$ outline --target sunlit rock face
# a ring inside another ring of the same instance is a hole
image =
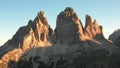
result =
[[[80,36],[84,35],[83,34],[83,26],[79,18],[75,12],[71,7],[67,7],[65,10],[60,13],[57,17],[56,27],[55,30],[56,38],[60,40],[65,40],[63,41],[68,40],[69,42],[69,40],[73,41],[77,41],[80,40]]]
[[[31,20],[29,20],[28,24],[26,26],[20,27],[11,40],[10,40],[3,45],[0,49],[1,50],[2,50],[0,53],[0,58],[6,53],[12,50],[14,50],[14,49],[19,47],[23,49],[24,50],[31,49],[29,48],[36,47],[44,47],[49,46],[51,45],[49,41],[51,36],[53,32],[52,28],[50,27],[45,16],[44,12],[42,11],[41,10],[33,21]]]
[[[34,20],[29,20],[28,24],[26,26],[20,27],[12,39],[7,42],[1,47],[0,48],[0,68],[3,68],[2,64],[3,66],[4,64],[4,68],[115,68],[113,67],[109,67],[110,63],[112,64],[116,64],[120,65],[117,62],[119,62],[119,57],[120,51],[118,51],[119,49],[108,41],[104,39],[103,33],[103,29],[101,25],[100,27],[95,19],[93,23],[92,20],[92,18],[88,15],[86,15],[86,23],[84,28],[79,18],[75,12],[71,7],[67,7],[65,10],[60,13],[57,17],[56,23],[56,27],[54,31],[52,29],[48,23],[44,13],[43,11],[38,12],[38,14]],[[114,57],[115,54],[115,59],[110,57]]]
[[[97,21],[95,19],[93,23],[92,21],[92,18],[88,15],[86,15],[86,22],[84,30],[84,34],[88,37],[92,39],[105,39],[103,35],[103,27],[98,25]]]
[[[12,41],[14,42],[12,43],[17,43],[18,45],[18,42],[21,46],[21,47],[25,48],[29,48],[38,45],[36,46],[40,45],[39,46],[49,45],[45,43],[47,43],[49,39],[52,34],[53,31],[49,25],[45,16],[44,12],[43,11],[39,11],[41,12],[38,12],[38,14],[34,20],[34,21],[31,20],[29,21],[27,26],[24,26],[19,29],[13,37]]]

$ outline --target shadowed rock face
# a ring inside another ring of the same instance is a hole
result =
[[[88,37],[92,39],[99,39],[97,40],[101,39],[105,39],[103,35],[103,27],[98,25],[97,21],[95,19],[93,23],[92,21],[92,18],[88,15],[86,15],[86,22],[84,30],[84,34]]]
[[[74,10],[70,7],[67,7],[65,10],[60,13],[57,17],[57,21],[55,31],[57,39],[62,40],[70,40],[74,41],[77,40],[75,41],[80,40],[79,36],[81,35],[82,37],[83,33],[83,27],[81,22]]]
[[[118,46],[120,46],[120,37],[119,35],[116,39],[115,44]]]
[[[117,30],[116,30],[109,36],[109,40],[111,40],[115,45],[120,46],[120,29]]]

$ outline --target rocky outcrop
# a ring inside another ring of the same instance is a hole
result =
[[[49,25],[45,16],[44,12],[40,11],[33,22],[32,20],[29,21],[27,26],[24,26],[19,29],[13,37],[12,42],[18,44],[16,45],[20,44],[22,46],[20,47],[26,48],[26,46],[29,46],[27,48],[29,48],[37,45],[42,46],[46,45],[44,44],[44,43],[48,42],[50,37],[51,36],[53,31]],[[49,44],[45,44],[47,45]]]
[[[109,67],[109,65],[115,64],[115,67],[117,63],[119,67],[119,55],[120,49],[117,48],[117,46],[112,46],[114,45],[109,42],[110,41],[104,40],[104,38],[101,25],[100,27],[95,19],[93,23],[92,20],[92,18],[88,15],[86,15],[86,23],[84,28],[79,18],[75,12],[71,7],[68,7],[58,15],[57,18],[56,27],[54,32],[51,27],[49,25],[45,16],[44,12],[40,11],[34,20],[29,20],[28,24],[27,25],[20,28],[13,37],[13,38],[4,44],[0,49],[0,59],[2,56],[2,59],[0,61],[0,68],[7,66],[11,68],[28,68],[26,67],[35,68],[41,68],[39,67],[46,68],[115,68],[113,67]],[[118,52],[115,54],[116,50]],[[115,59],[113,58],[114,56],[115,58]],[[115,38],[118,39],[120,38]],[[117,57],[117,62],[116,60]]]
[[[76,41],[80,40],[80,38],[83,34],[83,26],[80,20],[75,12],[71,7],[67,7],[65,10],[60,13],[57,17],[57,21],[55,31],[57,39],[61,40],[65,40],[64,41],[66,40],[69,41],[67,40]]]
[[[112,41],[115,45],[120,46],[120,29],[116,30],[110,35],[108,39]]]
[[[79,18],[75,12],[71,7],[67,7],[65,10],[60,13],[57,17],[57,21],[55,30],[56,38],[60,40],[65,40],[63,41],[67,40],[68,42],[68,40],[75,41],[79,41],[77,40],[82,41],[88,39],[95,39],[99,40],[103,39],[101,40],[105,39],[103,35],[103,27],[98,25],[97,21],[95,19],[93,23],[92,21],[92,18],[88,15],[86,15],[86,21],[85,28],[83,28],[83,26]]]
[[[51,36],[53,32],[52,28],[50,27],[45,16],[44,12],[42,11],[40,11],[34,20],[35,21],[29,20],[28,25],[21,27],[20,27],[16,33],[11,40],[10,40],[0,48],[0,50],[2,50],[0,53],[0,58],[6,53],[12,50],[14,50],[14,49],[19,47],[23,49],[24,50],[31,49],[29,48],[36,47],[42,47],[49,46],[51,45],[49,41]]]
[[[84,34],[91,39],[99,39],[97,40],[101,39],[105,39],[103,35],[103,27],[98,25],[97,21],[95,19],[93,23],[92,21],[92,18],[88,15],[86,15],[86,22],[84,30]]]

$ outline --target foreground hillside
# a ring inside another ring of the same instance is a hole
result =
[[[67,7],[64,11],[60,12],[58,16],[57,17],[55,30],[52,29],[48,23],[48,22],[43,11],[38,12],[38,14],[35,18],[34,20],[29,20],[28,24],[26,26],[20,27],[12,39],[8,40],[4,45],[0,47],[0,59],[1,57],[0,64],[0,68],[116,68],[120,67],[120,48],[114,44],[114,41],[112,42],[105,39],[103,33],[103,28],[101,25],[100,27],[98,23],[96,20],[92,21],[92,18],[88,15],[86,15],[86,19],[85,26],[83,26],[81,21],[78,16],[75,12],[71,7]]]

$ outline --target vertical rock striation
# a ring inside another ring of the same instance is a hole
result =
[[[12,39],[5,43],[0,49],[1,50],[3,51],[0,52],[0,56],[1,54],[0,58],[6,53],[12,50],[14,50],[14,49],[19,47],[23,49],[24,50],[31,49],[29,48],[36,47],[42,47],[49,46],[51,45],[49,41],[51,36],[53,32],[52,28],[50,26],[47,21],[47,20],[43,11],[40,11],[34,20],[35,21],[29,20],[29,21],[27,25],[19,28],[15,35],[14,35]]]
[[[65,40],[70,41],[71,40],[72,41],[76,41],[80,40],[80,36],[84,35],[83,34],[83,26],[80,20],[75,12],[71,7],[67,7],[65,10],[60,13],[57,17],[57,21],[56,25],[55,32],[57,39],[65,41]]]
[[[91,39],[96,39],[100,40],[101,39],[105,39],[103,35],[103,27],[98,25],[97,21],[95,19],[93,23],[92,21],[92,18],[88,15],[86,15],[86,22],[84,30],[84,34]]]
[[[105,39],[103,35],[103,27],[98,25],[97,21],[95,19],[93,23],[92,20],[92,18],[88,15],[86,15],[86,23],[84,29],[81,21],[76,13],[71,7],[67,7],[65,10],[60,13],[57,17],[56,23],[56,27],[54,31],[52,29],[48,23],[44,13],[43,11],[38,12],[38,14],[34,20],[29,20],[28,24],[26,26],[20,27],[12,39],[7,42],[1,47],[0,48],[0,59],[1,57],[3,62],[3,60],[7,61],[5,63],[11,60],[15,60],[15,59],[19,61],[19,58],[23,56],[23,57],[28,59],[28,58],[32,57],[35,58],[35,56],[41,57],[39,58],[34,61],[38,61],[44,60],[44,62],[47,62],[54,64],[53,66],[60,67],[58,66],[63,66],[65,68],[63,64],[56,62],[59,62],[58,59],[61,62],[66,63],[68,62],[61,61],[61,59],[66,61],[69,60],[74,59],[76,54],[81,54],[81,50],[86,50],[85,52],[96,49],[96,47],[97,45],[100,49],[99,45],[105,45],[105,46],[101,46],[104,48],[109,49],[111,48],[106,46],[106,45],[112,45],[110,44],[103,39]],[[59,41],[55,44],[50,42]],[[33,65],[37,62],[32,62],[33,64]],[[46,46],[51,46],[50,48]],[[85,42],[80,42],[80,41],[84,41]],[[71,43],[75,43],[76,44],[71,44]],[[71,59],[66,59],[66,58],[70,58]],[[101,41],[102,39],[102,43]],[[41,60],[39,59],[41,58]],[[45,63],[47,64],[49,63]],[[64,43],[66,44],[63,44]],[[43,47],[45,48],[42,48]],[[49,62],[50,61],[52,62]],[[55,63],[52,63],[53,62]],[[71,62],[70,63],[71,65]]]
[[[85,41],[87,39],[94,39],[101,40],[105,39],[103,35],[103,27],[98,25],[97,21],[95,19],[93,23],[92,21],[92,18],[88,15],[86,15],[86,23],[84,29],[83,26],[78,16],[75,12],[71,7],[67,7],[65,10],[60,13],[57,17],[57,21],[55,31],[56,38],[60,40],[64,41],[68,40],[67,41],[71,40],[72,41]]]
[[[29,21],[27,26],[24,26],[19,29],[13,37],[12,41],[18,45],[18,42],[21,46],[22,47],[27,48],[25,47],[29,48],[38,45],[36,46],[40,46],[49,45],[45,43],[48,42],[50,37],[51,36],[53,31],[49,25],[45,16],[44,12],[43,11],[39,11],[41,12],[38,12],[38,14],[34,20],[34,21],[31,20]]]

